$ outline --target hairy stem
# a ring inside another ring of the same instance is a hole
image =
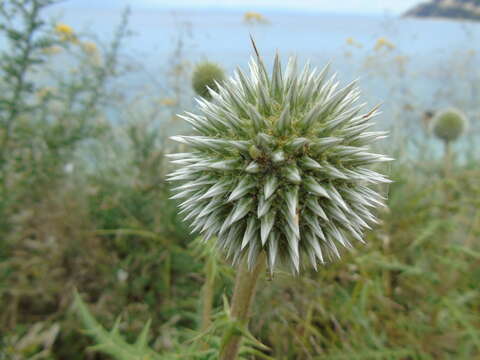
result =
[[[244,262],[239,266],[235,281],[235,285],[233,297],[231,305],[231,314],[232,318],[240,321],[241,325],[248,326],[250,308],[254,298],[257,281],[261,273],[265,270],[266,264],[266,255],[263,251],[259,256],[256,264],[252,270],[248,270],[246,262]],[[221,349],[220,360],[236,360],[240,345],[242,340],[241,335],[236,334],[232,336],[231,334],[225,334],[229,337],[224,347]]]

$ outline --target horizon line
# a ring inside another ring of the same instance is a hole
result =
[[[131,10],[149,10],[172,11],[207,11],[209,10],[231,12],[245,12],[252,11],[280,13],[292,12],[296,13],[307,14],[345,15],[366,16],[388,16],[397,17],[402,16],[404,12],[399,12],[386,9],[382,11],[359,12],[349,11],[340,11],[324,10],[316,8],[309,9],[305,8],[277,7],[259,7],[257,6],[247,7],[239,5],[237,6],[204,6],[200,5],[188,6],[153,6],[143,5],[139,6],[130,4],[120,7],[110,5],[90,6],[75,5],[63,6],[66,3],[60,3],[54,7],[66,9],[100,10],[122,10],[128,7]]]

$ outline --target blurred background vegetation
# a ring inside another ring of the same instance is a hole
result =
[[[193,247],[195,237],[181,221],[164,176],[170,169],[165,157],[174,145],[167,140],[169,134],[192,131],[175,114],[194,109],[192,83],[193,65],[206,59],[187,59],[182,31],[164,56],[164,72],[143,88],[124,86],[132,78],[146,75],[140,59],[124,50],[133,35],[129,25],[129,11],[125,10],[109,40],[100,40],[94,32],[79,32],[60,18],[47,16],[54,0],[7,0],[0,2],[0,359],[110,359],[105,355],[86,349],[94,343],[81,329],[85,327],[72,307],[74,289],[78,290],[94,316],[109,329],[121,314],[118,326],[128,341],[133,341],[151,318],[150,347],[162,355],[184,346],[193,333],[202,327],[202,303],[198,300],[210,292],[214,314],[222,309],[222,294],[231,295],[233,270],[207,250]],[[391,128],[392,135],[383,145],[383,151],[397,159],[384,170],[394,182],[383,191],[388,194],[388,208],[379,214],[382,223],[368,234],[366,245],[344,253],[341,261],[295,277],[279,272],[259,293],[250,328],[254,336],[268,347],[258,351],[275,359],[480,359],[480,178],[479,113],[480,107],[478,58],[469,48],[435,70],[443,75],[430,108],[418,104],[418,95],[409,88],[415,76],[405,70],[401,49],[381,36],[355,73],[383,86],[390,122],[381,126]],[[442,155],[440,143],[428,130],[432,112],[440,111],[446,99],[456,100],[470,119],[470,129],[452,149],[448,159]],[[245,26],[270,26],[271,20],[256,12],[244,13]],[[347,62],[360,44],[352,37],[341,44]],[[244,358],[263,358],[258,353]]]

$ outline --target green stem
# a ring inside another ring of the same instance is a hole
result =
[[[452,195],[449,181],[451,177],[452,156],[451,151],[451,142],[447,140],[444,143],[444,186],[445,196],[444,215],[447,219],[449,216],[449,206],[452,199]]]
[[[214,294],[215,272],[214,265],[214,259],[210,258],[207,262],[205,270],[206,275],[206,279],[204,285],[202,289],[202,321],[201,328],[204,332],[211,324],[211,316],[213,301]]]
[[[231,307],[231,314],[232,318],[238,320],[242,326],[248,326],[250,308],[254,298],[258,277],[265,270],[266,264],[266,255],[263,251],[259,256],[256,264],[252,270],[249,270],[245,261],[240,265],[236,276],[234,292]],[[224,339],[229,337],[221,351],[220,356],[220,360],[235,360],[238,354],[242,338],[241,335],[236,335],[226,334]]]
[[[449,141],[445,141],[444,144],[444,167],[445,177],[447,178],[450,176],[451,162],[452,161],[451,156],[451,142]]]

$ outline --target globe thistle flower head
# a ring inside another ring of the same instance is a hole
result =
[[[211,62],[206,61],[197,65],[194,71],[192,78],[192,86],[197,95],[207,99],[211,99],[209,89],[217,90],[217,83],[221,82],[225,79],[225,75],[223,69],[216,64]]]
[[[258,56],[250,61],[250,75],[238,70],[233,77],[218,85],[217,91],[210,90],[211,100],[197,99],[200,114],[187,113],[181,117],[191,124],[197,135],[191,136],[173,136],[172,140],[189,145],[190,152],[170,154],[171,161],[181,167],[169,175],[169,180],[182,183],[174,189],[174,198],[182,199],[181,212],[191,223],[193,231],[202,233],[205,239],[216,237],[217,247],[235,264],[246,257],[249,267],[254,265],[260,252],[266,251],[270,272],[283,263],[297,274],[301,265],[309,263],[316,269],[318,263],[340,257],[338,246],[351,247],[350,238],[362,242],[363,232],[377,221],[371,210],[383,204],[383,198],[369,185],[390,182],[385,176],[370,169],[369,165],[392,160],[384,155],[371,153],[367,145],[386,136],[384,132],[370,131],[372,118],[378,114],[378,109],[362,114],[363,104],[358,104],[359,90],[354,82],[339,90],[335,77],[328,77],[328,68],[318,71],[306,64],[302,71],[298,71],[295,57],[290,58],[284,70],[277,54],[271,76]]]
[[[468,126],[468,120],[464,113],[457,109],[453,108],[449,108],[436,114],[431,121],[430,128],[432,133],[440,139],[446,142],[450,142],[455,141],[467,130]]]

